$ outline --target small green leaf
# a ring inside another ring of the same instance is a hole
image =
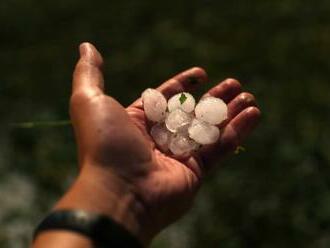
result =
[[[181,105],[185,102],[187,98],[185,94],[183,93],[182,93],[179,99],[179,100],[181,104]]]
[[[235,151],[234,153],[237,155],[242,152],[245,152],[247,150],[242,146],[238,146]]]

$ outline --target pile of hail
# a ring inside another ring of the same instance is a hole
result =
[[[218,127],[223,121],[227,119],[227,105],[219,98],[209,96],[201,99],[197,105],[193,96],[186,92],[176,94],[167,101],[163,94],[154,89],[146,89],[142,94],[142,101],[146,117],[153,123],[150,134],[160,150],[178,156],[185,156],[189,155],[204,145],[209,145],[214,143],[219,139],[220,131]]]

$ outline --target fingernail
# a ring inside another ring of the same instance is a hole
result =
[[[84,42],[86,43],[82,43],[79,47],[80,56],[81,58],[85,57],[85,59],[88,55],[89,51],[88,47],[88,43]]]

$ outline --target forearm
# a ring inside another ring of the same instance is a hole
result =
[[[71,209],[74,210],[83,210],[88,212],[100,214],[108,216],[114,220],[125,228],[136,237],[146,246],[150,243],[150,237],[146,234],[148,233],[141,221],[143,218],[144,210],[141,204],[135,198],[129,188],[129,185],[116,176],[111,173],[100,170],[96,167],[84,167],[84,171],[80,175],[70,189],[54,207],[55,210]],[[41,232],[35,241],[33,248],[50,247],[70,247],[93,247],[93,243],[86,237],[77,233],[66,231],[54,231]]]
[[[92,241],[87,237],[84,236],[77,233],[65,231],[48,231],[38,235],[38,236],[33,245],[33,248],[59,248],[57,247],[66,248],[94,248]]]

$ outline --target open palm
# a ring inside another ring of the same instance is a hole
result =
[[[101,70],[102,60],[101,56],[91,44],[83,44],[80,49],[81,53],[81,58],[77,65],[74,76],[70,110],[78,144],[80,165],[97,166],[103,169],[111,171],[130,184],[133,192],[147,210],[150,222],[150,230],[156,232],[182,215],[189,207],[202,180],[203,175],[218,161],[223,159],[228,153],[233,151],[248,134],[252,131],[256,124],[260,113],[256,107],[254,97],[250,94],[245,92],[241,93],[241,86],[236,80],[228,79],[212,88],[206,94],[221,98],[228,104],[229,116],[229,121],[223,129],[221,137],[215,145],[204,147],[196,154],[183,160],[178,160],[159,151],[149,135],[149,127],[143,110],[141,98],[137,100],[126,109],[111,97],[104,94],[103,87],[103,76]],[[200,84],[207,82],[207,76],[203,69],[197,68],[192,68],[172,78],[159,86],[158,90],[164,94],[167,98],[179,92],[192,90]]]

